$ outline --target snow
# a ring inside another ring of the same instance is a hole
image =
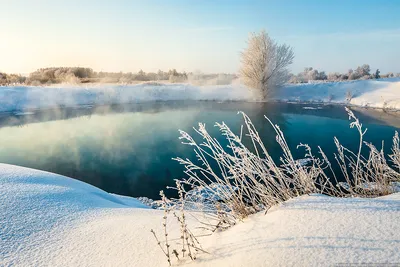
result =
[[[212,236],[207,245],[214,248],[211,252],[219,257],[204,257],[203,266],[222,266],[228,261],[232,263],[228,266],[333,266],[340,263],[364,264],[369,263],[400,263],[400,228],[399,224],[400,214],[400,194],[390,196],[373,199],[343,199],[327,197],[318,195],[304,196],[288,201],[271,211],[266,215],[258,214],[250,218],[225,232],[218,233]]]
[[[390,78],[392,79],[370,80],[363,80],[343,82],[323,83],[312,83],[291,85],[287,85],[279,90],[272,98],[274,100],[288,102],[302,102],[311,103],[315,102],[320,103],[347,104],[364,107],[381,108],[400,110],[400,78]],[[347,98],[348,91],[352,96],[349,102]]]
[[[109,194],[91,185],[69,178],[51,173],[4,164],[0,164],[0,265],[16,260],[20,255],[37,250],[37,246],[46,241],[51,235],[51,231],[55,228],[68,226],[82,214],[86,214],[99,209],[135,207],[148,208],[133,198],[128,199]]]
[[[0,112],[15,111],[20,115],[29,114],[21,111],[54,107],[74,107],[80,105],[97,105],[115,103],[133,103],[150,101],[173,100],[199,100],[230,101],[254,101],[253,96],[247,88],[239,84],[206,86],[196,86],[188,84],[172,84],[144,83],[135,85],[90,84],[86,85],[58,85],[35,87],[20,86],[14,87],[0,87]],[[379,108],[400,109],[400,78],[376,80],[363,80],[344,82],[299,84],[293,85],[286,85],[275,93],[270,100],[275,101],[283,101],[292,103],[296,102],[349,104],[346,98],[349,91],[353,96],[349,103],[358,106]]]
[[[88,184],[55,174],[0,163],[0,266],[168,266],[165,258],[149,231],[152,229],[161,234],[162,211],[147,208],[136,199],[109,194]],[[270,209],[267,214],[256,214],[224,232],[217,232],[210,236],[199,237],[204,249],[211,254],[200,254],[195,262],[179,262],[191,266],[330,266],[341,263],[400,263],[400,193],[374,199],[342,199],[316,195],[298,197]],[[179,237],[179,227],[175,226],[169,233],[170,238]],[[188,227],[194,228],[195,221],[191,220]],[[177,261],[173,259],[175,266]]]
[[[4,164],[0,164],[0,266],[167,266],[166,260],[150,233],[150,228],[161,234],[162,211],[149,208],[136,199],[107,193],[95,187],[73,179],[46,172]],[[400,192],[389,196],[373,199],[340,199],[318,195],[304,196],[291,200],[269,210],[268,214],[256,214],[225,231],[202,237],[200,241],[210,254],[201,254],[196,262],[179,262],[187,265],[200,266],[327,266],[342,263],[387,263],[400,264]],[[48,87],[0,87],[0,112],[13,111],[16,116],[32,115],[32,110],[59,106],[69,107],[116,103],[132,103],[148,101],[177,100],[254,101],[248,89],[239,85],[213,86],[196,86],[185,84],[141,84],[129,85],[52,86]],[[400,79],[385,79],[347,82],[287,85],[272,96],[272,101],[349,104],[357,106],[400,110]],[[179,227],[175,225],[169,235],[179,237]],[[189,225],[195,227],[198,223],[192,218]],[[347,98],[349,93],[353,96],[349,102]],[[310,110],[315,107],[303,107]],[[307,164],[300,160],[299,164]]]

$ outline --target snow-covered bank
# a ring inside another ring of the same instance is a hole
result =
[[[146,209],[134,199],[112,195],[87,184],[54,174],[4,164],[0,164],[0,266],[168,266],[165,257],[159,249],[149,231],[152,228],[160,232],[162,212],[158,210]],[[201,238],[200,242],[211,255],[201,254],[196,261],[186,263],[195,266],[329,266],[340,263],[400,263],[400,193],[392,195],[375,199],[340,199],[316,195],[299,197],[270,210],[267,215],[257,214],[228,230]],[[179,237],[178,229],[171,229],[170,237]]]
[[[46,253],[42,250],[51,249],[43,247],[54,235],[54,231],[58,233],[69,227],[83,215],[95,213],[101,209],[138,208],[148,208],[133,198],[125,198],[109,194],[95,187],[77,180],[54,174],[0,163],[0,266],[6,266],[11,263],[22,264],[20,260],[29,255],[33,256],[37,253]],[[29,261],[34,260],[32,257]]]
[[[231,100],[238,101],[254,101],[253,96],[247,88],[238,84],[215,86],[197,86],[186,84],[167,84],[145,83],[134,85],[114,85],[100,84],[94,85],[90,84],[77,86],[61,85],[55,85],[47,87],[28,87],[24,86],[14,87],[0,87],[0,112],[9,111],[21,111],[29,109],[39,109],[59,106],[66,107],[73,107],[79,105],[93,105],[125,103],[133,103],[151,101],[174,100],[204,100],[227,101]],[[358,106],[393,109],[400,109],[400,78],[379,80],[366,80],[345,82],[287,85],[279,90],[272,98],[273,101],[298,102],[321,102],[325,103],[350,104]],[[351,101],[347,100],[351,94]]]
[[[288,102],[310,102],[343,104],[349,104],[357,106],[366,107],[391,109],[396,110],[400,110],[400,78],[390,78],[392,79],[372,80],[362,80],[345,82],[323,83],[316,83],[289,85],[282,88],[271,98],[274,100]]]

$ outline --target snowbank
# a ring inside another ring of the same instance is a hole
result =
[[[389,263],[398,264],[400,260],[400,193],[375,199],[342,199],[323,196],[319,195],[305,196],[285,202],[280,207],[276,207],[266,215],[258,214],[225,232],[214,234],[206,243],[212,253],[219,257],[206,256],[201,258],[199,262],[203,266],[335,266],[341,264],[359,264],[356,266],[365,266],[369,263],[381,266],[389,265]]]
[[[273,100],[289,102],[314,102],[327,103],[346,104],[348,103],[357,106],[379,108],[393,109],[400,110],[400,78],[392,78],[394,79],[370,80],[362,80],[346,82],[324,83],[315,83],[292,85],[288,85],[281,89],[273,96]]]
[[[60,106],[73,107],[79,105],[86,105],[120,103],[130,103],[167,100],[193,100],[240,101],[254,101],[253,96],[247,88],[238,84],[215,86],[197,86],[186,84],[170,84],[144,83],[135,85],[109,85],[105,84],[95,85],[83,85],[77,86],[57,85],[46,87],[0,87],[0,112],[9,111],[21,111],[29,109],[36,109]],[[353,95],[350,104],[367,107],[400,109],[400,78],[354,81],[346,82],[288,85],[281,89],[271,99],[275,101],[308,102],[319,102],[343,104],[348,103],[348,94]]]
[[[160,233],[162,211],[147,209],[135,199],[112,195],[79,181],[53,174],[4,164],[0,164],[0,266],[167,266],[166,260],[149,231],[151,228]],[[198,266],[328,266],[340,263],[400,263],[400,193],[375,199],[340,199],[316,195],[299,197],[270,210],[267,215],[257,214],[227,231],[201,237],[200,241],[210,254],[201,254],[195,262],[185,262],[189,265]],[[170,237],[179,237],[178,229],[171,229]]]
[[[0,164],[0,267],[12,263],[19,263],[20,256],[36,253],[43,253],[39,249],[53,234],[54,229],[60,232],[82,216],[96,212],[101,209],[138,208],[148,208],[133,198],[128,199],[109,194],[91,185],[66,177],[46,172],[4,164]]]

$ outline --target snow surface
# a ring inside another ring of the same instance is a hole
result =
[[[291,85],[287,85],[279,90],[272,98],[274,100],[288,102],[312,102],[325,103],[348,104],[365,107],[380,108],[399,110],[400,108],[400,78],[390,78],[392,79],[370,80],[361,80],[344,82],[322,83],[312,83]],[[348,93],[352,95],[352,98],[348,101],[347,97]]]
[[[132,198],[120,197],[109,194],[93,186],[74,179],[46,172],[4,164],[0,164],[0,266],[6,265],[11,262],[17,263],[21,255],[32,253],[40,253],[38,246],[46,242],[48,238],[52,236],[52,230],[60,231],[82,215],[103,209],[112,208],[116,209],[129,207],[140,208],[148,208],[137,200]]]
[[[196,86],[188,84],[170,84],[145,83],[134,85],[120,85],[94,84],[74,86],[70,85],[57,85],[37,87],[20,86],[16,87],[0,87],[0,112],[13,111],[19,112],[31,109],[37,109],[61,106],[66,107],[72,107],[80,105],[85,105],[127,103],[133,103],[149,101],[174,100],[192,100],[239,101],[254,101],[254,97],[247,88],[239,84],[211,86]],[[282,88],[272,97],[272,101],[299,102],[320,102],[327,103],[348,104],[346,97],[349,91],[353,96],[349,104],[360,106],[379,108],[400,109],[400,78],[390,78],[392,79],[351,81],[347,82],[321,83],[315,83],[287,85]]]
[[[116,196],[79,181],[55,174],[10,165],[0,164],[0,266],[168,266],[165,258],[149,231],[153,228],[157,233],[161,233],[162,211],[147,208],[133,198]],[[400,264],[400,192],[389,196],[373,199],[340,199],[317,195],[305,196],[293,199],[273,208],[266,214],[256,214],[228,230],[199,238],[204,248],[209,254],[200,254],[195,262],[178,262],[174,259],[173,264],[196,266],[330,266],[341,263],[395,263]],[[169,238],[179,237],[178,225],[169,231]],[[188,226],[195,227],[193,219]]]

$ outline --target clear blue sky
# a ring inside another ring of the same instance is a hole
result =
[[[105,71],[137,71],[141,69],[148,71],[175,68],[179,70],[211,72],[237,72],[240,63],[239,52],[245,47],[248,33],[265,28],[273,38],[280,42],[284,42],[294,47],[296,58],[291,70],[298,72],[308,65],[327,72],[344,71],[365,63],[370,64],[372,69],[380,68],[382,72],[400,72],[400,0],[321,0],[317,1],[297,0],[256,1],[234,0],[145,0],[141,1],[129,0],[11,0],[0,0],[0,21],[1,29],[0,50],[2,54],[0,60],[0,71],[26,73],[41,67],[56,66],[86,66]]]

